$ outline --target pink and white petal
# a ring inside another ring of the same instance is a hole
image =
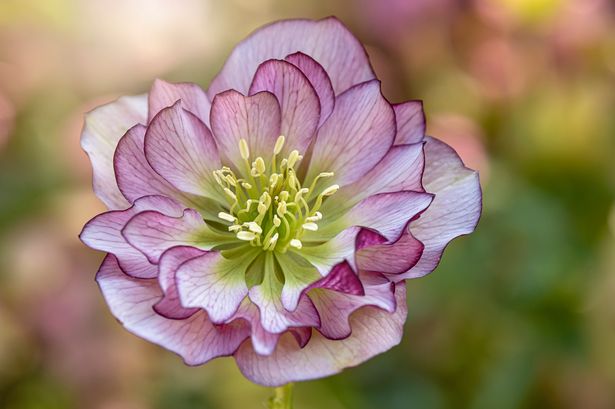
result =
[[[152,119],[145,135],[144,150],[147,161],[155,171],[174,186],[182,191],[202,196],[224,200],[221,196],[213,193],[220,191],[213,177],[212,171],[219,169],[221,165],[216,144],[208,128],[195,116],[183,108],[183,102],[179,101],[172,106],[163,109]]]
[[[416,264],[422,255],[424,245],[406,230],[396,242],[388,244],[378,244],[360,249],[356,254],[357,265],[360,270],[373,271],[382,273],[395,274],[404,273]]]
[[[398,240],[410,221],[426,209],[433,200],[433,195],[428,193],[408,191],[376,194],[365,199],[334,221],[325,225],[316,232],[311,232],[305,235],[316,239],[331,236],[335,232],[350,226],[357,226],[374,230],[391,242]]]
[[[407,312],[405,294],[405,287],[402,283],[397,285],[395,290],[397,308],[393,314],[378,308],[366,307],[351,315],[350,324],[353,333],[344,340],[329,340],[318,332],[314,332],[308,344],[303,348],[299,347],[291,335],[286,335],[281,338],[273,354],[265,357],[256,354],[249,343],[243,343],[235,354],[239,369],[246,377],[256,383],[267,386],[277,386],[296,381],[301,381],[319,378],[335,374],[346,368],[355,366],[397,345],[401,340]]]
[[[339,192],[328,200],[327,206],[342,204],[350,206],[369,196],[380,193],[398,192],[403,190],[423,192],[422,177],[424,165],[423,143],[416,144],[396,146],[392,147],[380,162],[376,165],[358,181],[342,188]]]
[[[335,104],[335,96],[330,78],[324,68],[316,61],[311,57],[301,52],[297,52],[287,56],[285,60],[291,63],[300,69],[307,78],[316,92],[320,102],[320,118],[318,126],[322,125],[328,118],[332,112]]]
[[[426,166],[423,180],[426,190],[435,194],[435,198],[433,202],[420,218],[412,222],[409,227],[410,232],[423,243],[425,247],[421,258],[415,266],[405,273],[395,277],[396,280],[419,277],[426,275],[435,269],[439,262],[443,251],[450,241],[459,236],[471,233],[475,228],[480,217],[482,206],[482,194],[478,174],[474,171],[466,168],[461,160],[452,148],[440,141],[428,137],[425,148],[426,158]]]
[[[184,203],[190,202],[190,200],[151,168],[144,155],[144,140],[146,131],[146,127],[142,125],[137,125],[132,128],[123,136],[119,142],[114,156],[113,165],[115,169],[115,174],[119,188],[122,193],[131,203],[141,197],[151,195],[160,195],[175,198]]]
[[[363,285],[359,277],[346,261],[344,261],[335,266],[328,275],[312,285],[309,289],[322,288],[346,294],[362,296],[365,292]]]
[[[114,174],[113,157],[119,141],[130,128],[137,124],[146,122],[148,109],[146,95],[122,97],[115,101],[97,108],[86,114],[84,127],[81,136],[81,147],[86,152],[90,159],[93,171],[93,185],[94,191],[99,198],[109,209],[113,210],[126,208],[129,204],[118,188]]]
[[[387,239],[378,233],[371,230],[362,228],[359,233],[357,237],[356,244],[356,249],[357,251],[363,248],[379,244],[387,243]]]
[[[121,268],[125,273],[137,278],[154,278],[158,273],[157,266],[151,264],[142,253],[127,243],[122,235],[121,231],[129,220],[141,211],[156,209],[171,215],[182,214],[183,206],[169,198],[158,196],[150,196],[138,199],[133,206],[125,210],[110,211],[96,216],[87,223],[80,234],[80,238],[85,244],[94,249],[114,254]]]
[[[152,307],[161,297],[162,293],[156,280],[134,279],[122,273],[114,256],[108,255],[103,262],[96,278],[105,299],[113,314],[127,330],[138,336],[163,347],[180,355],[188,365],[200,365],[214,358],[233,354],[241,343],[249,335],[249,327],[243,322],[239,322],[221,326],[213,325],[208,319],[206,314],[201,311],[184,320],[173,320],[162,317],[155,312]]]
[[[410,144],[418,143],[423,141],[425,137],[426,123],[422,100],[413,100],[393,105],[394,110],[395,110],[397,129],[395,140],[395,145]]]
[[[300,250],[296,252],[316,267],[322,276],[326,276],[335,265],[345,260],[356,270],[355,256],[356,240],[361,228],[354,226],[347,228],[329,240],[324,243],[316,245],[306,245]],[[306,237],[305,243],[310,244],[309,236]],[[291,249],[292,253],[296,251]]]
[[[302,348],[306,346],[311,338],[312,334],[312,327],[297,327],[289,329],[289,331],[293,336],[297,342],[298,346]]]
[[[236,241],[234,234],[215,231],[208,226],[198,212],[192,209],[186,209],[180,217],[170,217],[155,211],[145,211],[134,216],[122,230],[122,234],[128,243],[143,253],[151,263],[157,264],[161,256],[166,250],[176,246],[189,246],[196,247],[202,250],[209,250],[218,245]]]
[[[290,327],[318,326],[320,321],[314,305],[305,295],[300,297],[296,307],[293,311],[288,311],[282,304],[281,297],[283,286],[275,274],[273,256],[269,255],[265,259],[263,280],[261,284],[251,288],[249,292],[249,299],[259,307],[261,324],[266,331],[273,333],[281,333],[285,331]]]
[[[321,172],[334,172],[333,182],[341,186],[348,185],[360,179],[382,159],[392,146],[395,134],[395,118],[393,110],[381,93],[379,81],[374,80],[354,86],[337,97],[336,104],[332,114],[319,130],[314,145],[310,164],[306,177],[306,181],[311,181]]]
[[[201,308],[207,311],[211,320],[216,323],[223,323],[230,319],[237,311],[242,301],[249,292],[245,280],[245,272],[258,253],[255,249],[247,249],[242,256],[230,259],[224,258],[220,252],[212,251],[186,262],[179,267],[176,273],[177,287],[182,305],[187,308]]]
[[[158,281],[164,294],[162,299],[153,306],[154,310],[161,315],[167,318],[174,319],[184,319],[190,317],[198,311],[198,308],[185,308],[181,305],[176,284],[176,272],[180,265],[189,260],[204,254],[206,252],[196,248],[187,246],[177,246],[165,251],[160,258],[159,263],[159,270]]]
[[[340,21],[333,17],[317,20],[286,20],[273,23],[254,32],[235,47],[219,74],[214,78],[207,92],[210,98],[223,91],[233,89],[247,94],[251,79],[261,63],[269,59],[282,59],[288,55],[299,51],[310,56],[320,63],[329,75],[336,95],[356,84],[375,78],[365,50],[361,44]]]
[[[182,106],[197,117],[208,126],[211,106],[210,100],[204,90],[196,84],[192,83],[171,83],[160,79],[156,79],[153,84],[148,96],[149,111],[148,118],[148,123],[163,109],[174,105],[178,100],[182,100]]]
[[[310,285],[320,280],[321,276],[316,268],[300,255],[288,252],[278,254],[276,258],[284,276],[285,280],[280,294],[281,302],[285,309],[292,312],[296,310],[301,296]]]
[[[250,95],[264,91],[268,91],[275,95],[279,103],[281,111],[281,122],[280,133],[286,137],[286,142],[282,151],[282,158],[295,149],[302,153],[306,152],[315,134],[320,118],[320,104],[318,96],[306,76],[294,64],[281,60],[269,60],[259,65],[249,91]]]
[[[392,313],[396,310],[395,286],[392,282],[378,285],[365,286],[365,295],[353,295],[325,289],[314,288],[309,293],[309,297],[314,303],[321,317],[321,324],[317,331],[329,339],[340,340],[346,338],[351,335],[352,331],[350,323],[350,315],[357,310],[366,306],[373,306]]]
[[[274,351],[280,337],[279,333],[275,334],[267,331],[263,328],[260,322],[260,315],[258,307],[248,299],[244,299],[233,319],[238,318],[245,319],[251,325],[251,341],[255,352],[261,355],[269,355]]]
[[[226,159],[228,163],[239,164],[243,163],[239,150],[239,143],[240,139],[246,139],[250,152],[251,158],[262,157],[267,160],[272,154],[275,143],[280,134],[281,115],[280,106],[275,96],[268,92],[260,92],[246,97],[233,89],[214,96],[210,120],[213,133],[221,157]]]

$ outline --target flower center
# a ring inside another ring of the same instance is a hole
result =
[[[321,172],[312,182],[309,188],[302,187],[294,167],[303,159],[297,150],[291,151],[287,158],[278,158],[285,142],[285,136],[279,136],[275,144],[271,161],[268,166],[260,155],[250,163],[250,151],[245,139],[239,140],[239,151],[244,163],[238,167],[238,176],[227,165],[213,172],[214,178],[224,192],[230,206],[227,212],[220,212],[217,217],[230,224],[227,229],[236,234],[237,239],[248,242],[254,246],[261,246],[263,250],[284,252],[291,246],[297,249],[302,249],[302,237],[305,231],[316,231],[323,215],[318,211],[326,197],[333,195],[340,187],[335,184],[323,189],[317,195],[315,190],[320,179],[332,177],[332,172]]]

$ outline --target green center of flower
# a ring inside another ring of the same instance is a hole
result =
[[[229,204],[228,212],[219,212],[218,217],[229,224],[228,230],[236,234],[237,239],[248,242],[253,246],[260,246],[263,250],[284,252],[291,246],[297,249],[302,249],[302,237],[306,231],[318,231],[318,223],[323,217],[319,210],[325,198],[332,195],[339,189],[339,185],[330,185],[319,192],[315,191],[320,179],[332,177],[332,172],[321,172],[312,182],[309,188],[303,187],[297,176],[296,166],[303,158],[296,149],[291,151],[287,158],[278,158],[285,142],[285,136],[279,136],[275,144],[269,166],[260,155],[250,162],[250,151],[245,138],[239,141],[239,151],[244,163],[238,167],[238,174],[226,166],[213,172],[215,180],[224,192]]]

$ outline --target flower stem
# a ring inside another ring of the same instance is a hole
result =
[[[274,390],[274,395],[269,399],[268,404],[268,409],[292,409],[292,399],[293,385],[294,384],[290,383],[283,386],[277,387]]]

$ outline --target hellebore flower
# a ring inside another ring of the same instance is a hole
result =
[[[452,148],[427,136],[421,102],[413,101],[392,105],[383,97],[363,47],[337,19],[329,18],[320,21],[296,20],[276,22],[253,33],[236,47],[206,92],[194,84],[156,81],[147,95],[122,98],[88,113],[81,142],[93,165],[95,193],[111,209],[88,222],[80,237],[88,246],[108,253],[96,277],[112,313],[129,331],[181,355],[188,365],[199,365],[219,356],[233,356],[244,376],[262,385],[276,385],[331,375],[385,351],[400,342],[406,314],[405,280],[431,273],[450,239],[474,231],[481,209],[481,193],[477,173],[465,167]]]

